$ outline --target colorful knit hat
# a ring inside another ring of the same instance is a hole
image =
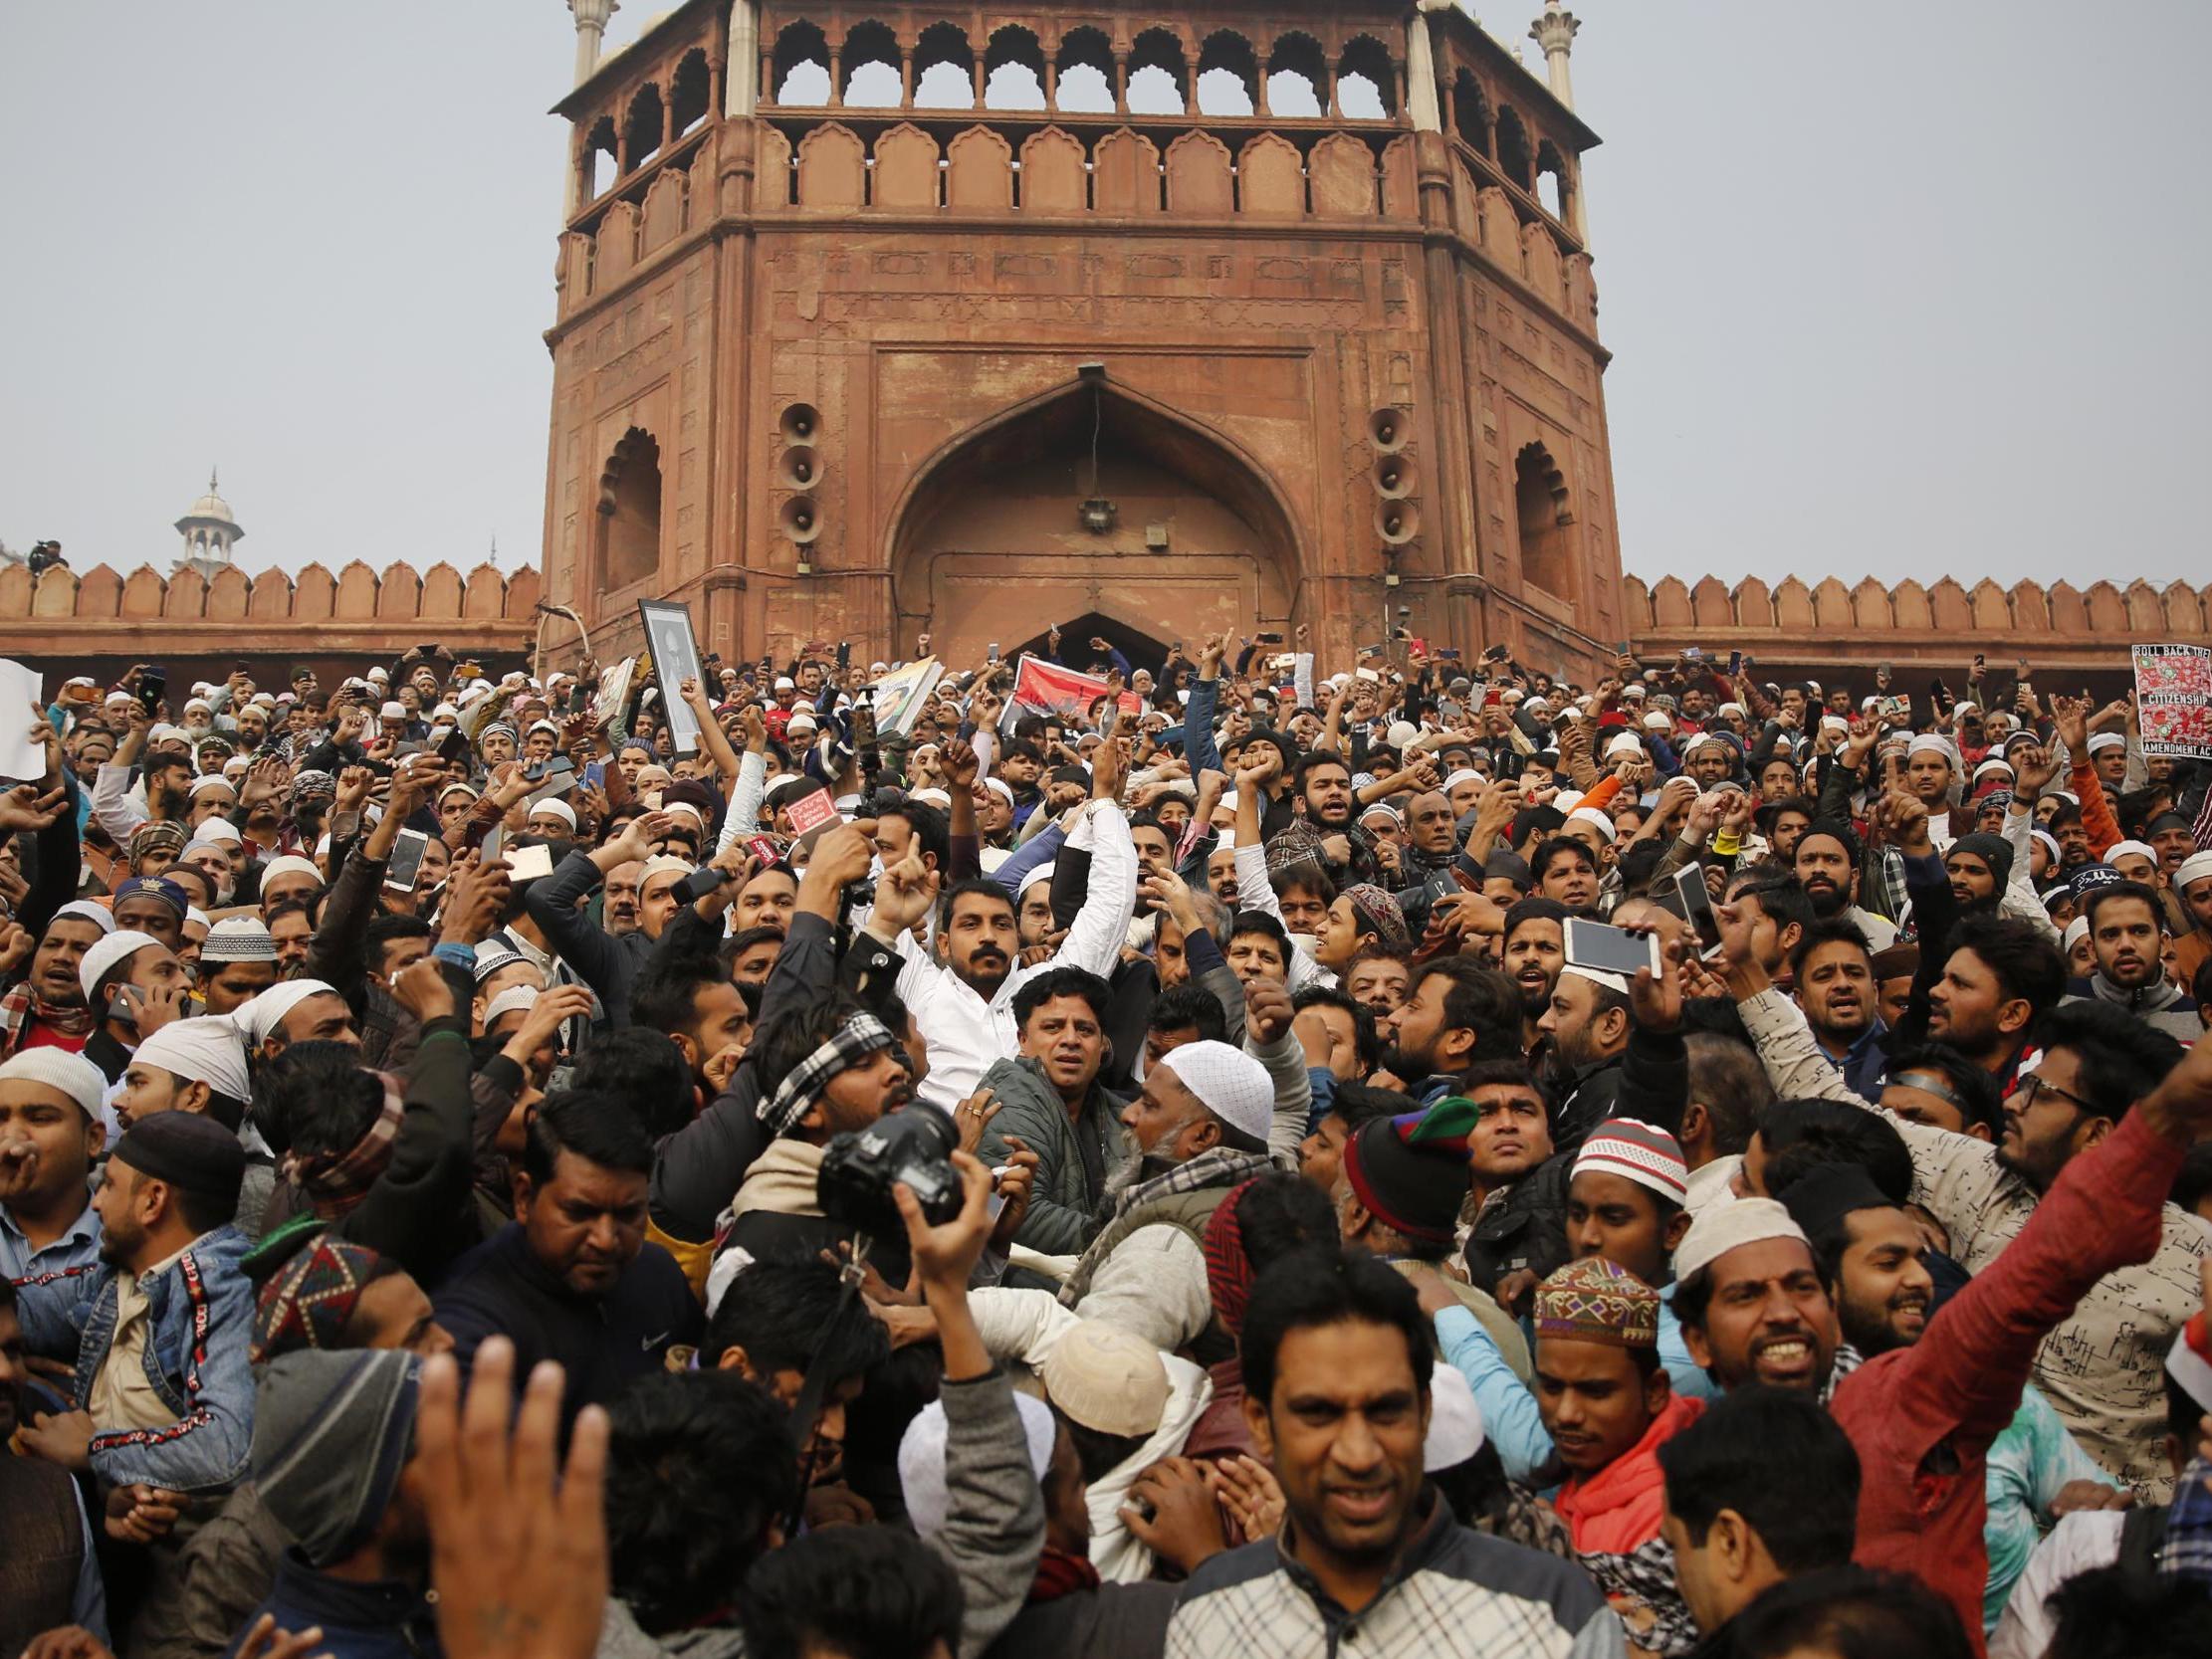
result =
[[[1535,1333],[1539,1342],[1547,1338],[1606,1344],[1627,1348],[1657,1348],[1659,1301],[1658,1293],[1631,1273],[1602,1257],[1588,1257],[1569,1264],[1553,1272],[1536,1290],[1534,1319]]]
[[[1362,883],[1350,886],[1343,890],[1357,914],[1373,931],[1386,950],[1400,952],[1408,948],[1411,937],[1402,907],[1394,896],[1375,885]]]
[[[1434,1245],[1450,1243],[1459,1209],[1468,1192],[1468,1155],[1464,1134],[1419,1136],[1431,1114],[1416,1113],[1367,1122],[1346,1143],[1342,1161],[1343,1174],[1354,1195],[1370,1214],[1411,1241]]]
[[[381,1271],[384,1259],[375,1249],[332,1238],[326,1232],[304,1245],[271,1279],[258,1296],[249,1349],[249,1360],[258,1365],[279,1354],[305,1348],[345,1348],[345,1329],[364,1290]]]
[[[1675,1138],[1657,1126],[1627,1118],[1613,1118],[1602,1123],[1585,1141],[1571,1166],[1570,1179],[1588,1170],[1613,1174],[1645,1186],[1678,1207],[1686,1202],[1687,1163]]]

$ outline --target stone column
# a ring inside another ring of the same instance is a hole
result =
[[[568,0],[576,35],[574,82],[579,85],[591,76],[597,65],[606,25],[612,13],[619,9],[619,0]]]
[[[724,80],[725,115],[736,118],[750,117],[756,110],[760,75],[749,70],[759,57],[758,16],[754,0],[732,0],[729,29],[728,68]]]
[[[1572,109],[1573,102],[1570,69],[1571,43],[1581,24],[1559,0],[1546,0],[1544,14],[1531,22],[1529,37],[1538,43],[1545,56],[1548,82],[1551,90],[1563,104]]]
[[[842,103],[841,45],[829,47],[828,64],[829,82],[827,105],[831,107],[840,107]]]
[[[1407,107],[1414,129],[1418,131],[1442,131],[1435,68],[1432,38],[1426,13],[1434,8],[1438,0],[1423,0],[1407,23]],[[1452,0],[1440,0],[1447,7]]]

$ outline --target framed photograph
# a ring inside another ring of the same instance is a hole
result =
[[[703,688],[707,686],[688,604],[658,600],[639,600],[638,607],[676,751],[685,755],[697,753],[701,747],[700,730],[691,707],[678,695],[678,688],[686,677],[699,680]]]

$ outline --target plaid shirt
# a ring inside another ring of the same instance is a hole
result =
[[[1460,1528],[1435,1489],[1428,1489],[1429,1516],[1406,1546],[1374,1600],[1355,1613],[1341,1606],[1284,1546],[1289,1533],[1214,1556],[1193,1573],[1170,1620],[1164,1659],[1215,1659],[1227,1654],[1267,1655],[1271,1659],[1620,1659],[1626,1653],[1624,1630],[1581,1567]]]

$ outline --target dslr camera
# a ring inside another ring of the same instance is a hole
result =
[[[876,1239],[903,1239],[906,1229],[892,1195],[893,1184],[903,1182],[912,1190],[928,1223],[939,1226],[960,1214],[964,1197],[961,1177],[949,1160],[959,1141],[950,1117],[935,1107],[917,1103],[887,1114],[866,1130],[841,1134],[829,1142],[817,1176],[817,1199],[824,1216]]]

